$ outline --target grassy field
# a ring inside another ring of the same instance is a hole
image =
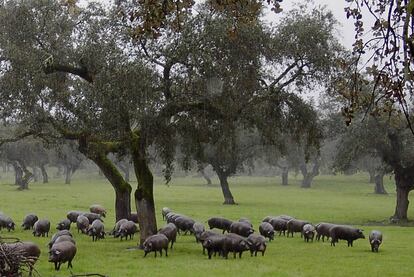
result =
[[[217,257],[210,260],[202,255],[201,246],[196,244],[193,236],[179,236],[174,249],[168,258],[154,258],[152,254],[143,259],[143,252],[139,250],[130,251],[126,248],[137,244],[137,237],[132,241],[120,241],[111,237],[94,243],[90,237],[74,233],[78,248],[78,252],[73,262],[73,273],[99,273],[111,276],[414,276],[414,269],[412,265],[412,255],[414,248],[414,229],[410,227],[389,226],[384,223],[393,212],[395,203],[395,190],[391,179],[386,178],[386,185],[389,195],[381,196],[373,194],[373,185],[368,183],[365,175],[352,176],[317,176],[312,189],[299,189],[299,179],[291,178],[291,185],[287,187],[280,186],[280,179],[267,177],[236,177],[229,180],[237,205],[224,207],[220,188],[216,185],[206,187],[202,179],[189,177],[175,179],[166,187],[161,179],[157,179],[155,191],[158,225],[163,225],[159,211],[165,206],[203,222],[213,216],[223,216],[235,220],[241,217],[250,218],[257,229],[262,218],[268,215],[287,214],[316,223],[322,221],[351,224],[363,227],[366,237],[372,229],[382,230],[385,239],[379,253],[371,253],[368,240],[357,240],[352,248],[346,247],[346,242],[342,241],[335,247],[331,247],[329,242],[304,243],[297,233],[294,238],[279,237],[269,244],[265,257],[251,257],[246,251],[241,260],[230,258],[226,260]],[[105,221],[106,231],[112,229],[114,222],[113,189],[105,180],[91,175],[82,174],[75,177],[71,185],[64,185],[63,180],[52,179],[50,184],[31,184],[29,191],[16,191],[16,187],[10,185],[11,178],[3,177],[0,181],[0,210],[12,217],[19,226],[26,213],[35,212],[40,218],[49,218],[54,228],[57,222],[65,217],[68,210],[87,210],[90,204],[99,203],[107,207],[109,215]],[[14,232],[0,231],[0,236],[11,236],[36,242],[41,246],[42,253],[36,267],[41,276],[71,276],[64,264],[60,272],[55,272],[52,264],[47,262],[47,243],[50,238],[34,238],[29,231],[24,231],[19,227]],[[409,216],[414,214],[414,207],[410,205]]]

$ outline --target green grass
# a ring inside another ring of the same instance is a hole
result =
[[[389,226],[382,224],[394,212],[395,198],[395,190],[391,179],[386,179],[386,188],[390,195],[382,196],[372,194],[374,185],[368,184],[366,175],[317,177],[311,189],[299,189],[300,178],[291,176],[291,185],[287,187],[280,186],[280,179],[276,177],[236,177],[230,179],[231,188],[238,205],[224,207],[220,188],[216,185],[206,187],[202,179],[189,177],[174,179],[169,186],[165,186],[160,178],[156,180],[155,193],[158,225],[163,225],[159,211],[165,206],[203,222],[212,216],[223,216],[235,220],[241,217],[247,217],[252,220],[256,228],[263,217],[269,215],[287,214],[316,223],[322,221],[351,224],[363,227],[367,236],[371,229],[380,229],[384,235],[384,241],[379,253],[371,253],[368,240],[357,240],[352,248],[346,247],[346,242],[342,241],[335,247],[326,242],[304,243],[297,233],[294,238],[277,237],[275,241],[270,243],[264,257],[252,257],[246,252],[241,259],[230,259],[214,258],[210,261],[202,254],[200,245],[196,244],[192,236],[179,236],[175,247],[168,258],[153,258],[153,253],[143,259],[143,252],[139,250],[132,251],[125,248],[137,245],[137,236],[133,241],[121,242],[110,237],[93,243],[91,238],[74,232],[78,248],[78,252],[73,262],[73,273],[99,273],[111,276],[413,276],[412,258],[414,229],[410,227]],[[85,173],[75,177],[71,185],[64,185],[62,180],[52,179],[50,184],[31,184],[29,191],[17,191],[16,187],[9,185],[11,177],[0,179],[0,210],[12,217],[19,226],[25,214],[35,212],[41,218],[50,218],[54,229],[57,222],[65,217],[68,210],[87,210],[90,204],[99,203],[107,207],[109,215],[105,221],[106,230],[110,230],[114,224],[113,189],[105,179],[99,179],[96,175],[88,177]],[[23,231],[18,227],[15,232],[0,231],[1,236],[12,236],[38,243],[43,251],[36,267],[41,276],[70,276],[69,272],[64,264],[60,272],[56,273],[52,264],[47,262],[47,243],[50,238],[34,238],[29,231]],[[409,210],[409,216],[414,213],[412,204]]]

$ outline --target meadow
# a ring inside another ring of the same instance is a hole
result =
[[[228,260],[217,257],[210,260],[202,254],[200,245],[196,244],[193,235],[179,236],[173,250],[169,252],[169,257],[154,258],[153,253],[144,258],[142,250],[130,250],[126,248],[137,245],[139,233],[132,241],[122,241],[109,237],[94,243],[91,238],[77,233],[74,224],[71,228],[77,243],[78,252],[73,262],[73,274],[98,273],[110,276],[414,276],[414,269],[412,265],[412,255],[414,248],[414,229],[410,224],[403,226],[389,225],[387,219],[394,212],[395,198],[395,190],[392,178],[385,178],[388,195],[375,195],[366,175],[360,174],[351,176],[317,176],[311,189],[300,189],[299,184],[300,178],[291,176],[289,186],[282,187],[280,177],[234,177],[229,180],[233,194],[238,205],[228,206],[221,205],[223,200],[218,181],[213,179],[213,185],[207,187],[203,179],[192,177],[174,178],[168,187],[160,177],[156,179],[155,193],[158,227],[163,225],[160,211],[165,205],[177,212],[185,214],[203,223],[211,216],[221,216],[235,220],[241,217],[248,217],[253,223],[256,230],[263,217],[270,215],[287,214],[302,219],[306,219],[315,224],[321,221],[348,224],[361,227],[367,238],[370,231],[374,229],[382,231],[384,235],[384,241],[378,253],[371,253],[368,239],[355,241],[351,249],[343,240],[335,247],[331,247],[329,242],[321,242],[305,243],[297,233],[293,238],[278,237],[268,245],[265,256],[250,257],[250,253],[244,252],[242,259],[234,259],[230,254]],[[0,236],[10,236],[39,243],[43,252],[35,267],[41,276],[71,276],[65,263],[59,272],[55,272],[52,263],[48,263],[47,243],[50,238],[34,238],[30,231],[23,231],[20,226],[26,213],[33,212],[41,218],[47,218],[51,221],[53,232],[57,222],[65,218],[68,210],[87,210],[90,205],[96,203],[104,205],[109,212],[105,222],[106,231],[112,230],[114,222],[114,191],[107,181],[97,175],[84,173],[76,173],[71,185],[64,185],[62,179],[51,179],[49,184],[31,183],[29,191],[17,191],[15,186],[11,185],[12,180],[11,176],[3,176],[0,180],[0,211],[12,217],[17,225],[15,232],[0,231]],[[414,208],[412,203],[409,209],[409,217],[414,215]]]

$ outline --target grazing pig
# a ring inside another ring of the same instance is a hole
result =
[[[79,215],[82,215],[86,212],[78,211],[70,211],[67,213],[67,217],[72,223],[76,223],[77,221],[77,219]]]
[[[279,235],[280,237],[283,232],[283,235],[287,234],[285,233],[287,229],[287,221],[284,219],[277,217],[273,218],[268,222],[271,224],[275,231],[279,232]]]
[[[132,221],[137,224],[139,223],[138,216],[138,214],[136,213],[131,213],[128,219],[128,220]]]
[[[222,253],[224,258],[228,259],[228,254],[229,252],[233,252],[235,259],[237,253],[239,254],[239,258],[241,258],[243,252],[246,251],[250,250],[249,246],[250,242],[244,237],[234,233],[230,233],[225,236],[223,243],[223,248]]]
[[[58,237],[63,236],[71,236],[72,238],[72,234],[67,230],[63,230],[59,231],[53,235],[49,243],[48,244],[49,249],[50,249],[57,239]]]
[[[87,232],[89,236],[92,236],[93,241],[96,241],[105,237],[104,226],[104,224],[99,219],[95,219],[89,227]]]
[[[33,227],[35,223],[38,219],[37,215],[33,214],[30,214],[26,215],[21,226],[25,230],[33,229]]]
[[[88,218],[82,215],[79,215],[76,222],[78,231],[79,234],[79,229],[82,233],[86,234],[89,226],[89,222]]]
[[[205,231],[205,228],[203,224],[198,222],[197,222],[193,224],[192,229],[196,239],[197,244],[199,242],[199,238],[201,234]]]
[[[118,234],[120,226],[124,223],[129,221],[126,219],[122,219],[118,221],[117,221],[114,227],[110,233],[109,231],[109,235],[113,235],[115,239],[116,234],[117,235]]]
[[[183,217],[184,215],[176,213],[170,212],[172,213],[170,213],[166,215],[166,219],[167,223],[171,223],[175,224],[176,219],[180,217]]]
[[[304,225],[309,223],[309,222],[301,220],[296,219],[292,219],[287,222],[287,236],[288,238],[290,233],[293,238],[293,234],[296,232],[300,232],[301,233],[301,237],[303,236],[302,232],[303,228]]]
[[[6,228],[9,233],[11,229],[12,230],[14,231],[15,227],[15,224],[11,218],[3,214],[0,214],[0,231],[2,228]]]
[[[273,227],[270,223],[266,222],[262,222],[259,227],[259,230],[260,234],[266,238],[269,238],[269,242],[270,241],[274,239],[274,235],[275,231]]]
[[[160,256],[162,256],[162,251],[164,248],[166,257],[168,257],[168,246],[169,242],[167,237],[163,234],[156,234],[149,237],[145,240],[143,244],[144,252],[144,258],[150,252],[155,252],[155,258],[157,255],[157,251],[161,252],[160,253]]]
[[[247,223],[241,222],[235,222],[231,224],[230,228],[230,232],[233,233],[240,235],[244,237],[248,237],[250,234],[254,233],[254,229]]]
[[[230,226],[233,222],[230,220],[224,218],[214,217],[212,218],[211,218],[207,221],[210,229],[216,228],[219,229],[223,230],[223,235],[225,231],[230,232]]]
[[[257,252],[261,252],[263,257],[266,250],[267,244],[266,245],[266,240],[264,236],[255,234],[251,234],[247,239],[247,240],[249,243],[249,247],[251,254],[252,257],[254,252],[255,256],[257,256]]]
[[[114,235],[115,238],[120,236],[121,242],[123,238],[128,239],[128,235],[131,240],[132,240],[134,236],[134,234],[138,232],[138,229],[136,225],[133,221],[129,221],[122,223],[116,235]]]
[[[71,225],[71,221],[69,219],[65,219],[61,221],[57,224],[57,225],[56,229],[59,230],[70,230]]]
[[[201,241],[202,241],[203,250],[203,254],[205,254],[205,249],[207,249],[208,254],[208,258],[211,259],[212,255],[216,256],[217,252],[219,255],[223,255],[223,249],[224,241],[226,237],[225,235],[214,233],[215,234],[210,234],[214,232],[210,231],[205,231],[200,237],[205,240],[200,240]],[[205,235],[205,239],[204,238]]]
[[[11,249],[19,251],[19,253],[27,259],[27,264],[29,267],[29,276],[32,276],[32,273],[34,265],[38,259],[41,253],[39,246],[32,242],[19,242],[15,243],[7,243],[6,246],[7,247]]]
[[[47,238],[50,230],[50,221],[46,219],[42,219],[44,220],[39,220],[34,224],[34,228],[33,235],[38,237],[42,236],[43,237],[46,235]]]
[[[103,222],[103,221],[100,214],[92,213],[85,213],[82,215],[89,219],[89,224],[92,224],[95,220],[99,220]]]
[[[74,244],[75,246],[76,244],[76,243],[72,236],[68,235],[62,235],[58,237],[57,237],[55,241],[51,246],[53,246],[53,244],[65,241],[68,241]]]
[[[267,217],[263,218],[262,222],[270,222],[271,219],[277,217],[275,216],[265,216]]]
[[[251,226],[249,227],[253,227],[253,226],[250,220],[246,218],[240,218],[238,222],[242,222],[247,224]]]
[[[72,261],[75,255],[77,250],[76,246],[72,243],[68,241],[61,241],[63,242],[53,244],[53,245],[49,252],[49,257],[48,261],[53,262],[55,266],[55,270],[60,270],[61,263],[62,264],[68,262],[68,268],[73,268],[72,263]]]
[[[354,227],[342,225],[337,225],[332,227],[331,227],[329,231],[331,239],[331,246],[335,246],[335,243],[337,243],[339,239],[348,241],[348,248],[349,246],[353,247],[353,241],[359,238],[365,238],[361,229],[354,228]]]
[[[177,226],[178,232],[183,231],[185,235],[188,232],[193,233],[193,226],[195,222],[194,220],[188,217],[184,216],[180,216],[176,218],[174,224]]]
[[[203,254],[205,254],[205,249],[206,249],[203,244],[205,240],[206,241],[210,236],[214,236],[217,235],[224,236],[221,234],[219,234],[215,232],[210,230],[205,230],[207,231],[202,232],[199,237],[198,239],[201,244],[202,244],[203,248]]]
[[[166,218],[166,215],[171,212],[173,211],[167,207],[163,207],[161,212],[162,214],[162,218],[165,222]]]
[[[315,225],[316,233],[316,240],[319,241],[322,236],[322,240],[324,243],[324,241],[325,236],[328,240],[330,237],[329,231],[330,229],[331,228],[337,224],[327,223],[322,222]]]
[[[286,220],[287,221],[288,221],[292,219],[296,219],[294,217],[287,215],[280,215],[276,217]]]
[[[309,224],[305,224],[303,227],[302,231],[302,235],[304,239],[305,242],[309,242],[310,239],[313,243],[313,241],[315,234],[315,227],[313,225]]]
[[[380,231],[374,230],[370,232],[369,236],[369,240],[371,247],[372,252],[378,252],[380,244],[382,243],[382,234]]]
[[[92,205],[91,205],[89,209],[91,213],[93,213],[101,215],[102,217],[106,217],[106,213],[107,213],[105,208],[103,206],[96,204]]]
[[[172,249],[173,245],[176,241],[177,231],[177,227],[172,223],[168,223],[168,224],[161,228],[158,232],[158,234],[164,234],[168,239],[171,244],[170,248]]]

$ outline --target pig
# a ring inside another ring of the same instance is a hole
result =
[[[71,221],[69,219],[65,219],[61,221],[57,224],[57,225],[56,229],[59,230],[70,230],[71,225]]]
[[[128,219],[128,220],[132,221],[137,224],[139,223],[138,216],[138,214],[136,213],[131,213]]]
[[[38,219],[37,215],[33,214],[30,214],[26,215],[21,226],[25,230],[33,229],[33,227],[35,223]]]
[[[365,238],[364,233],[363,235],[363,230],[355,228],[350,226],[342,225],[338,225],[331,227],[329,231],[331,239],[331,246],[335,246],[335,243],[337,243],[339,239],[348,241],[348,247],[351,246],[352,248],[353,244],[353,241],[359,238]]]
[[[82,215],[86,212],[78,211],[70,211],[67,213],[67,217],[72,223],[76,223],[77,221],[77,219],[79,215]]]
[[[94,220],[99,220],[103,222],[102,218],[100,214],[92,213],[85,213],[82,215],[89,219],[89,224],[92,224]]]
[[[145,240],[143,244],[144,252],[144,257],[146,257],[149,252],[155,252],[155,258],[157,255],[157,251],[161,252],[160,253],[160,256],[162,256],[162,251],[164,248],[166,257],[168,257],[168,246],[169,242],[167,237],[163,234],[156,234],[149,237]]]
[[[254,229],[247,223],[241,222],[235,222],[231,224],[230,228],[230,232],[233,233],[240,235],[244,237],[248,237],[250,234],[254,233]]]
[[[195,222],[194,220],[188,217],[184,216],[180,216],[176,218],[174,223],[176,226],[178,230],[178,232],[183,231],[185,235],[188,232],[193,233],[193,229],[192,229]]]
[[[9,217],[3,214],[1,214],[0,217],[0,231],[2,228],[6,228],[10,233],[10,230],[15,230],[15,224],[13,220]]]
[[[73,268],[72,263],[72,261],[76,255],[77,249],[75,245],[69,241],[61,241],[63,242],[56,243],[52,246],[49,252],[49,257],[48,261],[54,263],[56,272],[57,271],[61,269],[60,268],[61,264],[68,262],[68,268]]]
[[[274,239],[274,235],[275,231],[273,227],[270,223],[266,222],[262,222],[259,227],[259,231],[262,236],[269,239],[269,241],[272,241]]]
[[[89,226],[89,222],[88,218],[82,215],[79,215],[76,222],[77,226],[78,232],[80,231],[85,234],[87,233],[87,230]]]
[[[33,235],[38,237],[42,236],[43,237],[46,235],[47,238],[50,230],[50,221],[46,219],[41,219],[43,220],[39,220],[34,224],[34,228]]]
[[[65,241],[68,241],[74,244],[75,246],[76,244],[76,243],[72,236],[68,235],[62,235],[58,237],[57,237],[55,241],[51,246],[53,246],[53,244]]]
[[[230,232],[230,226],[233,222],[230,220],[223,218],[218,217],[215,217],[211,218],[207,221],[210,229],[216,228],[219,229],[223,230],[223,235],[225,231]]]
[[[372,252],[378,252],[380,244],[382,243],[382,234],[380,231],[374,230],[370,232],[369,236],[369,240],[371,247]]]
[[[93,213],[101,215],[102,217],[106,217],[106,213],[107,213],[105,208],[102,206],[98,204],[94,204],[89,207],[90,212]]]
[[[173,223],[169,223],[163,227],[160,230],[159,228],[158,234],[164,234],[168,239],[171,244],[170,248],[172,249],[173,245],[176,241],[177,232],[177,228]]]
[[[27,259],[27,264],[29,267],[29,276],[32,276],[32,273],[34,265],[37,261],[41,253],[39,246],[32,242],[18,242],[16,243],[7,243],[6,246],[7,247],[17,251],[23,256]]]
[[[205,240],[207,240],[210,236],[214,236],[218,235],[223,236],[222,234],[219,234],[215,232],[210,230],[205,230],[207,231],[202,232],[199,237],[198,239],[201,244],[202,244],[203,250],[203,254],[205,254],[205,249],[206,249],[203,244]]]
[[[266,240],[264,236],[255,234],[251,234],[247,239],[247,240],[249,243],[249,247],[251,254],[252,257],[254,252],[255,256],[257,256],[257,252],[261,252],[263,257],[266,250],[267,244],[266,245]]]
[[[89,227],[87,231],[88,235],[91,236],[93,241],[96,241],[105,237],[104,226],[104,224],[99,219],[95,219]]]
[[[173,211],[167,207],[163,207],[161,212],[162,214],[162,218],[165,222],[166,218],[166,215],[171,212]]]
[[[134,234],[138,232],[138,229],[136,225],[133,221],[128,221],[121,224],[117,233],[114,237],[120,237],[121,241],[122,241],[123,238],[128,239],[128,235],[131,240],[132,240],[134,236]]]
[[[275,231],[279,232],[279,235],[280,237],[283,232],[283,235],[287,234],[285,233],[287,229],[287,221],[284,219],[277,217],[273,218],[268,222],[271,224]]]
[[[69,236],[73,237],[72,236],[72,234],[67,230],[62,230],[60,231],[59,231],[53,235],[49,243],[48,244],[49,249],[50,249],[57,239],[58,237],[66,235]]]
[[[265,216],[267,217],[263,218],[262,222],[270,222],[271,219],[277,217],[275,216]]]
[[[202,241],[203,250],[203,254],[205,253],[205,249],[207,249],[208,254],[208,258],[211,259],[212,255],[217,255],[215,254],[219,253],[219,255],[223,255],[223,249],[224,241],[226,237],[225,235],[214,233],[216,234],[210,234],[203,240]],[[200,236],[203,238],[204,233],[210,232],[212,233],[212,231],[206,231]]]
[[[287,222],[287,237],[288,235],[288,238],[290,233],[293,238],[293,234],[296,232],[300,232],[301,233],[301,237],[303,237],[302,230],[304,225],[309,223],[309,222],[301,220],[296,219],[292,219]]]
[[[328,240],[330,237],[329,232],[330,228],[331,228],[337,224],[327,223],[322,222],[315,225],[316,233],[316,240],[319,241],[322,236],[322,240],[324,243],[324,241],[325,236]]]
[[[110,233],[109,231],[109,235],[113,235],[115,237],[119,231],[120,226],[124,223],[129,221],[126,219],[122,219],[118,221],[117,221],[114,227]]]
[[[309,224],[305,224],[303,227],[302,231],[302,235],[304,239],[305,242],[309,242],[310,239],[313,243],[313,241],[315,234],[315,227],[313,225]]]
[[[197,244],[199,242],[199,238],[201,234],[205,231],[205,228],[203,224],[198,222],[197,222],[193,224],[192,229],[196,239]]]
[[[250,220],[246,218],[240,218],[238,222],[242,222],[247,224],[251,227],[253,227],[253,226]]]
[[[235,259],[237,253],[239,254],[239,258],[241,258],[243,252],[246,251],[250,250],[249,246],[250,242],[244,237],[234,233],[230,233],[226,235],[225,236],[223,243],[222,252],[223,257],[227,259],[228,258],[228,254],[229,252],[233,252]]]
[[[167,223],[171,223],[176,224],[176,222],[175,222],[177,218],[181,217],[185,216],[184,215],[176,213],[170,212],[172,213],[170,213],[166,215],[166,219]]]

